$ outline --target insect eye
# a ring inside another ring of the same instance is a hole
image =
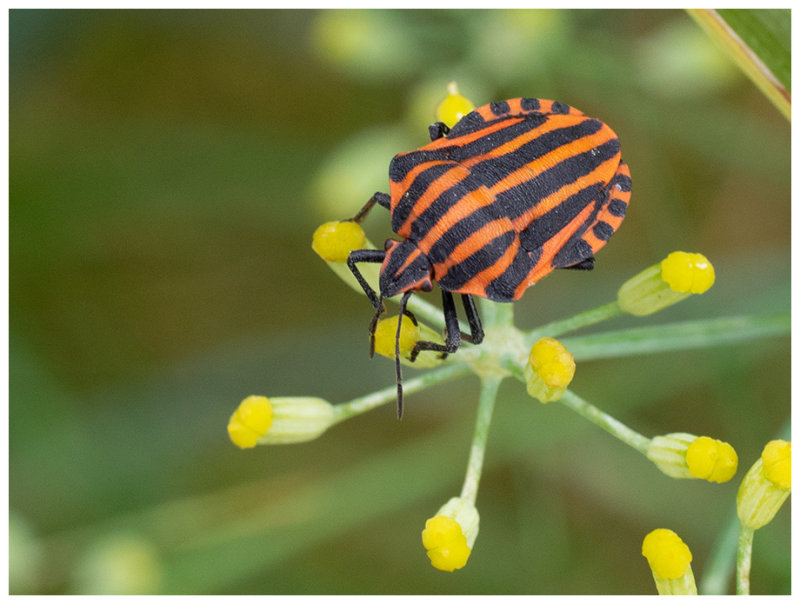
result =
[[[428,292],[432,291],[433,287],[432,282],[429,279],[423,280],[420,285],[420,290],[424,292]]]
[[[391,249],[397,242],[390,238],[385,241],[384,247],[385,251],[387,251]]]

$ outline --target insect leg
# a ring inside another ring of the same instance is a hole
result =
[[[366,294],[373,306],[377,310],[382,310],[383,307],[382,302],[376,293],[363,277],[355,265],[360,262],[382,263],[386,255],[384,250],[365,249],[361,250],[355,250],[350,253],[346,262],[348,267]]]
[[[376,192],[366,203],[358,213],[354,217],[348,220],[361,224],[369,212],[376,203],[387,209],[390,209],[391,199],[389,195],[381,192]]]
[[[445,323],[445,345],[430,341],[418,341],[411,352],[410,359],[413,363],[420,351],[427,350],[437,351],[442,353],[441,358],[445,358],[447,354],[456,352],[460,344],[461,338],[461,333],[459,327],[454,300],[451,292],[442,290],[443,308]]]
[[[484,333],[479,316],[474,301],[471,295],[467,294],[462,294],[462,300],[466,315],[470,328],[471,335],[461,334],[463,339],[474,344],[478,344],[483,341]]]

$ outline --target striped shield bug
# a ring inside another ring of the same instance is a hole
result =
[[[413,361],[423,349],[454,354],[463,339],[476,345],[483,340],[483,331],[472,295],[499,302],[511,302],[520,298],[527,288],[555,269],[593,269],[595,255],[621,224],[632,192],[629,168],[621,159],[619,139],[611,128],[564,103],[534,98],[517,98],[483,105],[466,115],[450,129],[440,121],[429,127],[431,142],[418,149],[396,155],[389,165],[390,194],[377,192],[351,220],[360,223],[376,203],[390,210],[392,230],[403,240],[387,239],[384,250],[352,250],[346,262],[376,310],[370,326],[371,355],[374,349],[374,329],[384,309],[382,300],[402,293],[399,313],[417,321],[405,305],[415,291],[430,291],[437,282],[442,293],[446,343],[417,341],[409,358]],[[378,293],[367,283],[356,266],[360,262],[381,263]],[[460,293],[471,334],[460,333],[453,294]],[[398,321],[395,349],[399,416],[402,412],[402,389],[399,355],[399,337],[402,321]]]

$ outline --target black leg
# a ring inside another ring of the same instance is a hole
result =
[[[358,213],[354,217],[349,220],[360,224],[366,217],[369,212],[376,203],[387,209],[390,209],[391,199],[389,195],[381,192],[376,192],[366,203]]]
[[[480,344],[484,338],[484,334],[479,316],[472,296],[468,294],[462,294],[462,300],[466,316],[470,327],[471,335],[461,334],[464,340],[476,344]]]
[[[385,250],[362,249],[364,250],[355,250],[350,253],[346,262],[348,267],[351,271],[376,310],[382,310],[382,302],[380,298],[364,278],[355,265],[360,262],[382,263],[386,255]]]
[[[461,333],[459,327],[454,300],[451,292],[442,290],[443,310],[445,322],[445,345],[430,341],[418,341],[415,345],[409,358],[413,363],[420,351],[427,350],[437,351],[442,353],[441,357],[445,358],[447,354],[456,352],[460,344],[461,338]]]

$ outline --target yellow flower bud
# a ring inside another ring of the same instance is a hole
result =
[[[573,379],[575,371],[575,365],[574,358],[562,344],[553,338],[541,338],[532,346],[525,372],[526,384],[529,395],[545,403],[557,400],[562,396]]]
[[[646,455],[663,473],[674,478],[693,479],[702,479],[712,482],[726,482],[732,478],[738,468],[738,456],[730,444],[705,436],[698,436],[687,433],[672,433],[651,438]]]
[[[324,261],[342,263],[346,261],[351,251],[364,248],[366,243],[366,234],[360,225],[352,221],[332,221],[320,225],[313,234],[312,241],[312,248]]]
[[[468,500],[458,497],[453,497],[438,511],[437,515],[427,520],[425,528],[422,532],[422,541],[432,565],[439,570],[450,572],[465,567],[478,533],[479,523],[479,515],[473,504]]]
[[[669,254],[667,258],[662,261],[661,266],[662,278],[670,287],[673,291],[687,293],[702,294],[712,286],[715,280],[714,268],[705,256],[701,254],[676,251]]]
[[[642,555],[647,558],[656,584],[659,595],[697,595],[697,590],[691,566],[692,554],[688,547],[677,534],[668,529],[656,529],[648,534],[643,540],[642,549]]]
[[[311,440],[319,436],[334,423],[334,408],[330,403],[322,399],[313,397],[278,397],[250,396],[243,400],[231,417],[228,426],[228,432],[231,439],[236,445],[243,449],[265,444],[286,444]]]
[[[702,294],[713,285],[715,278],[714,268],[704,255],[677,251],[672,253],[660,263],[644,270],[624,283],[618,291],[618,303],[623,311],[638,316],[649,315],[678,302],[693,294]]]
[[[440,334],[420,321],[416,326],[407,316],[404,316],[401,329],[400,340],[400,351],[401,363],[419,369],[436,367],[444,362],[439,351],[421,350],[412,364],[410,356],[416,343],[421,340],[443,344],[444,342]],[[398,316],[392,316],[378,321],[375,333],[375,352],[390,359],[394,359],[397,324]]]
[[[273,420],[273,408],[268,398],[261,396],[249,396],[243,400],[231,416],[228,425],[228,431],[231,441],[242,449],[254,447],[270,428]]]
[[[475,107],[471,101],[459,93],[457,86],[455,82],[448,83],[448,94],[442,102],[437,106],[436,115],[437,120],[444,123],[451,128],[465,115],[472,111]]]
[[[395,355],[395,343],[397,332],[398,320],[398,316],[393,316],[378,321],[375,331],[375,352],[390,359],[394,359]],[[419,338],[420,332],[419,326],[414,324],[409,317],[404,316],[401,327],[400,334],[399,348],[401,356],[409,356]]]
[[[742,524],[754,530],[761,528],[772,520],[791,492],[790,480],[791,464],[791,442],[776,440],[766,444],[761,456],[748,471],[741,483],[737,495],[737,513]]]
[[[787,490],[791,488],[791,442],[780,440],[774,440],[766,444],[761,456],[763,467],[765,477],[777,487]]]
[[[738,457],[731,444],[705,436],[700,436],[688,448],[686,454],[686,461],[690,472],[694,477],[707,480],[711,482],[723,483],[728,481],[735,475],[738,465]]]

